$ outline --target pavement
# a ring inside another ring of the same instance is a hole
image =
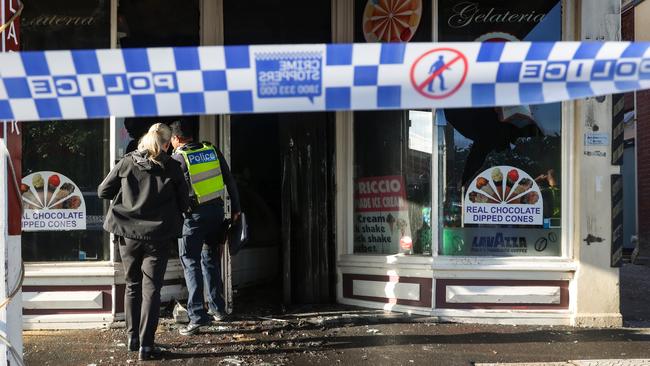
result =
[[[548,366],[618,366],[650,366],[650,359],[612,359],[608,360],[574,360],[566,362],[538,363],[477,363],[476,366]]]
[[[236,314],[227,321],[214,324],[196,336],[184,337],[177,332],[181,325],[173,322],[171,309],[165,309],[155,340],[168,351],[165,360],[147,363],[154,365],[222,365],[226,366],[255,365],[263,366],[274,365],[490,365],[591,365],[650,365],[650,287],[646,284],[650,276],[650,267],[626,264],[622,270],[621,280],[622,308],[626,326],[619,328],[587,328],[540,326],[518,326],[436,323],[435,319],[338,305],[321,305],[282,307],[276,293],[266,286],[241,291],[235,299]],[[127,352],[124,328],[113,329],[58,331],[24,331],[25,360],[28,365],[125,365],[137,363],[137,353]]]

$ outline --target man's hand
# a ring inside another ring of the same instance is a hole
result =
[[[233,213],[232,214],[232,221],[234,222],[238,221],[240,216],[240,212],[235,212]]]

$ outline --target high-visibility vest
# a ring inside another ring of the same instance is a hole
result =
[[[210,201],[219,197],[221,192],[225,187],[218,157],[215,149],[210,143],[202,143],[202,147],[195,149],[191,149],[184,147],[179,148],[176,152],[182,155],[184,159],[188,169],[191,184],[196,200],[198,204],[204,203]]]

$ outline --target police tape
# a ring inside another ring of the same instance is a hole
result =
[[[650,88],[650,43],[610,42],[510,42],[506,43],[421,43],[329,44],[195,47],[25,52],[0,54],[0,120],[16,120],[20,121],[117,117],[345,110],[362,110],[506,106],[549,103]]]

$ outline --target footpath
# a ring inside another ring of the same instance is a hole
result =
[[[229,321],[215,324],[194,337],[183,337],[178,332],[180,325],[172,320],[171,308],[165,311],[155,340],[169,352],[165,360],[146,364],[165,365],[257,365],[261,366],[278,365],[469,365],[483,366],[502,365],[604,366],[609,365],[632,366],[650,365],[650,285],[650,267],[626,264],[622,270],[621,281],[622,311],[626,322],[622,328],[577,328],[571,327],[486,325],[438,323],[432,318],[333,305],[287,308],[259,301],[269,299],[263,288],[242,292],[237,299],[244,305]],[[136,353],[127,352],[124,328],[113,329],[58,331],[24,331],[25,361],[29,365],[125,365],[138,363]]]

